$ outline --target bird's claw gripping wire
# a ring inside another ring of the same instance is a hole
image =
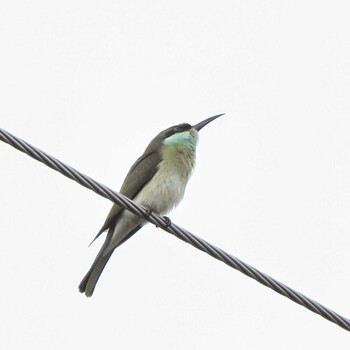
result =
[[[165,226],[163,227],[167,227],[166,228],[170,226],[171,226],[172,223],[169,217],[165,216],[162,217],[165,222]],[[144,214],[145,218],[149,218],[153,212],[150,208],[146,207],[145,208],[146,213]],[[160,226],[156,224],[156,227],[159,228]]]
[[[164,221],[166,222],[165,227],[169,227],[172,223],[169,217],[165,216],[163,216]]]
[[[153,212],[150,208],[146,207],[145,206],[145,211],[146,213],[144,215],[147,220],[150,216],[151,216]]]

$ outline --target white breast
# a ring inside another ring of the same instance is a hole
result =
[[[156,174],[152,179],[140,192],[136,197],[135,201],[162,215],[166,214],[178,204],[182,199],[190,176],[194,165],[194,150],[186,150],[184,154],[182,149],[175,152],[173,148],[171,152],[163,154],[163,159]]]

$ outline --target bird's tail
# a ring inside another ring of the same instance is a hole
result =
[[[109,232],[108,232],[106,240],[91,267],[79,285],[79,292],[84,293],[88,298],[92,296],[96,285],[105,266],[116,248],[123,244],[127,240],[135,234],[143,225],[141,224],[128,233],[123,239],[121,239],[119,243],[110,250],[109,251],[110,246],[110,242],[112,235],[111,235],[113,228],[110,228]]]
[[[92,265],[90,269],[85,276],[79,285],[79,290],[81,293],[85,293],[86,297],[91,297],[93,294],[96,285],[101,274],[112,254],[114,250],[111,250],[107,255],[98,257]]]

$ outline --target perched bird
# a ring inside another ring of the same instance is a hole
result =
[[[141,157],[137,159],[130,169],[122,185],[120,192],[136,202],[161,215],[165,215],[182,200],[186,186],[195,164],[195,155],[198,138],[198,133],[203,127],[224,114],[219,114],[192,126],[186,123],[173,126],[159,133],[149,144]],[[133,214],[118,204],[114,204],[111,209],[101,229],[94,240],[101,235],[104,231],[108,230],[105,241],[91,267],[79,285],[79,291],[88,297],[92,296],[97,282],[104,268],[115,249],[122,244],[138,231],[148,221]]]

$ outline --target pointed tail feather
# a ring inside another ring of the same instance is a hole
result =
[[[107,254],[107,255],[99,257],[93,264],[81,282],[79,286],[79,290],[81,293],[85,293],[86,297],[91,297],[93,294],[96,285],[104,268],[111,256],[113,252],[113,249],[112,251]]]
[[[139,225],[125,237],[114,247],[109,251],[108,251],[111,235],[108,234],[105,242],[101,248],[97,256],[90,269],[85,276],[79,285],[79,291],[89,297],[93,295],[94,290],[99,278],[105,267],[105,266],[116,248],[118,247],[135,234],[143,225]]]

